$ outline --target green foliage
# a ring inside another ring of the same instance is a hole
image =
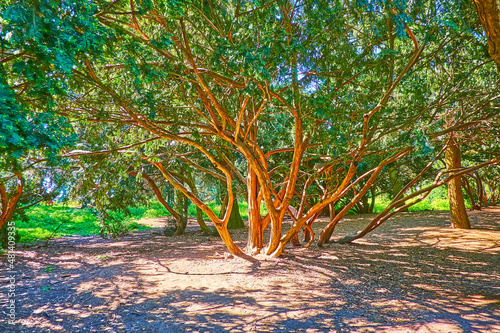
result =
[[[8,85],[5,80],[4,72],[0,66],[0,108],[2,111],[0,115],[0,168],[8,168],[18,160],[21,156],[31,150],[41,150],[46,156],[51,157],[63,147],[70,145],[74,142],[76,138],[71,132],[71,128],[68,124],[66,118],[57,115],[52,112],[34,112],[26,107],[15,97],[15,93]]]
[[[43,153],[47,155],[54,154],[64,147],[73,143],[76,138],[66,118],[55,113],[57,106],[56,98],[72,93],[68,89],[69,81],[60,75],[71,75],[77,64],[77,58],[89,53],[96,54],[100,53],[107,38],[111,37],[95,18],[97,7],[92,2],[83,0],[71,1],[26,1],[5,3],[0,6],[0,20],[2,24],[0,36],[3,52],[8,52],[12,61],[0,64],[0,108],[2,112],[0,119],[0,163],[5,167],[7,163],[13,163],[4,153],[16,158],[30,150],[43,149]]]
[[[44,82],[56,73],[70,74],[74,68],[78,56],[91,53],[98,54],[102,52],[106,39],[112,37],[100,23],[95,15],[98,9],[94,1],[82,0],[60,1],[48,0],[40,1],[26,0],[4,5],[0,13],[2,22],[5,26],[0,35],[4,46],[10,49],[24,51],[37,58],[28,60],[16,62],[15,66],[18,73],[24,73],[26,77],[41,85],[36,89],[52,93],[64,89],[63,82],[54,79]]]

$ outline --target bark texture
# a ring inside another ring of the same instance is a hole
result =
[[[471,227],[469,219],[466,210],[462,190],[462,177],[457,177],[448,182],[448,193],[450,205],[450,210],[452,222],[452,227],[463,229],[470,229]],[[446,151],[445,158],[447,169],[457,169],[461,168],[461,159],[460,148],[455,138],[452,138]]]
[[[0,241],[3,248],[7,248],[8,242],[8,238],[7,223],[12,217],[16,209],[17,204],[22,194],[25,182],[24,178],[21,173],[15,173],[18,180],[17,188],[14,194],[10,198],[4,185],[5,184],[0,184],[0,199],[1,203],[0,210]]]
[[[497,63],[497,67],[498,67],[500,71],[500,0],[474,0],[474,3],[488,41],[488,51],[493,60]]]
[[[260,213],[260,205],[258,199],[258,192],[259,188],[257,176],[253,170],[249,169],[247,178],[248,188],[248,220],[249,228],[248,233],[247,250],[250,254],[254,254],[259,252],[263,248],[263,244],[262,221]]]
[[[187,225],[188,213],[188,197],[184,196],[182,192],[178,190],[175,190],[175,210],[180,213],[180,219],[178,222],[174,236],[175,235],[183,235],[185,231]]]

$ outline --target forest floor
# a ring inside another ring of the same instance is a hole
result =
[[[259,257],[249,260],[239,258],[207,259],[218,254],[223,256],[226,250],[218,237],[201,235],[194,221],[190,221],[187,234],[179,237],[166,237],[159,234],[160,228],[132,233],[116,241],[94,237],[67,237],[51,241],[47,247],[40,243],[18,248],[15,260],[17,275],[15,294],[17,318],[17,325],[8,325],[6,315],[7,279],[6,254],[2,254],[0,275],[5,282],[0,291],[0,332],[213,332],[231,331],[292,332],[500,332],[500,208],[489,208],[479,212],[469,212],[473,230],[450,229],[449,213],[432,211],[404,213],[387,222],[370,235],[349,245],[329,244],[324,249],[287,248],[287,254],[277,259]],[[334,239],[362,228],[374,215],[348,215],[335,231]],[[232,231],[233,237],[240,246],[245,246],[246,231]],[[149,219],[141,222],[158,227],[164,226],[165,219]],[[325,225],[324,221],[314,225],[318,231]]]

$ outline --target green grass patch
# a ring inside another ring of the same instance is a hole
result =
[[[72,207],[44,206],[35,206],[26,211],[24,218],[16,217],[16,229],[20,237],[20,242],[31,242],[50,239],[51,235],[55,238],[59,237],[77,235],[86,236],[98,234],[101,228],[100,222],[96,213],[88,209],[81,209]],[[145,216],[148,209],[145,208],[139,209],[132,208],[131,216],[127,217],[120,213],[113,213],[114,217],[123,219],[124,223],[128,230],[132,231],[136,231],[149,229],[149,227],[139,224],[135,221]]]
[[[408,208],[409,211],[447,211],[450,209],[448,197],[447,192],[447,188],[443,186],[438,188],[434,190],[422,201]],[[391,200],[385,195],[376,197],[375,205],[374,209],[374,213],[379,213],[389,205]],[[466,208],[470,208],[471,206],[467,196],[464,193],[465,204]]]
[[[246,202],[238,202],[238,203],[240,214],[243,220],[247,220],[248,218],[248,203]],[[211,202],[206,205],[211,209],[218,215],[219,215],[221,209],[221,205],[215,203],[215,202]],[[194,217],[196,216],[196,207],[194,204],[190,203],[188,210],[188,212],[189,216]],[[260,208],[261,215],[263,215],[267,214],[267,209],[266,209],[264,204],[262,204]],[[208,217],[204,212],[203,215],[204,219],[208,219]],[[167,216],[165,215],[160,215],[163,216]]]
[[[435,211],[442,210],[449,210],[449,202],[447,198],[436,198],[432,200],[425,200],[418,203],[408,209],[410,211],[418,211],[431,210]]]
[[[77,235],[88,236],[99,232],[100,226],[96,215],[89,210],[85,209],[62,207],[57,207],[35,206],[25,212],[25,218],[16,220],[16,228],[20,237],[20,242],[31,242],[39,240],[47,240],[60,224],[59,229],[54,233],[54,237]]]
[[[97,214],[91,210],[86,208],[80,209],[79,205],[61,206],[57,204],[53,206],[45,206],[41,205],[32,207],[25,212],[24,218],[16,217],[16,229],[20,237],[20,242],[31,242],[48,239],[52,236],[53,238],[76,235],[86,236],[99,234],[101,227]],[[144,218],[154,218],[171,216],[164,206],[156,200],[153,200],[147,204],[128,208],[130,215],[123,212],[109,212],[113,218],[123,221],[129,231],[138,231],[150,229],[151,228],[136,222]],[[248,219],[248,206],[246,202],[239,202],[240,212],[243,219]],[[212,201],[208,205],[217,215],[222,207]],[[196,206],[191,203],[188,209],[188,214],[192,217],[196,217]],[[261,212],[263,215],[267,213],[265,208],[262,204]],[[208,219],[207,215],[203,213],[204,219]]]

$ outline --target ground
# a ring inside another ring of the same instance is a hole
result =
[[[325,248],[288,248],[286,255],[275,260],[258,256],[252,261],[239,258],[209,259],[219,254],[224,257],[225,248],[216,236],[202,236],[192,220],[185,236],[167,237],[160,235],[157,229],[137,232],[116,241],[92,237],[69,237],[51,241],[48,247],[38,244],[18,248],[16,255],[17,280],[16,285],[17,323],[14,327],[6,322],[5,307],[0,319],[0,332],[198,332],[249,331],[270,332],[500,332],[500,209],[492,208],[469,213],[474,230],[449,229],[450,222],[448,212],[418,212],[404,213],[389,221],[367,237],[349,245],[330,244]],[[337,239],[366,225],[372,215],[352,216],[339,225],[333,237]],[[245,231],[235,231],[232,235],[240,246],[244,247]],[[1,276],[6,277],[6,255],[2,254]],[[3,283],[0,302],[6,304],[6,287]],[[164,219],[142,221],[160,227]],[[326,222],[319,222],[314,229],[319,230]]]

